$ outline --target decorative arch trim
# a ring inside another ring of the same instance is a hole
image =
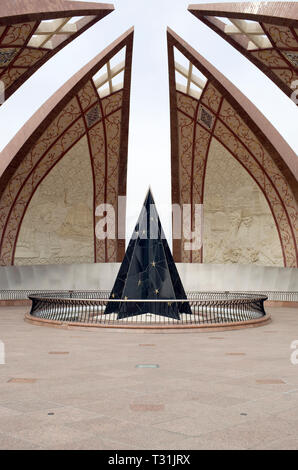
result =
[[[253,63],[279,87],[290,98],[293,92],[292,83],[298,80],[298,2],[241,2],[239,3],[222,3],[190,5],[188,11],[218,34]]]
[[[7,163],[0,180],[0,204],[1,212],[0,219],[1,233],[0,253],[2,265],[14,264],[14,257],[18,236],[22,221],[33,195],[44,178],[64,155],[85,135],[87,136],[93,177],[94,210],[94,262],[115,262],[121,260],[124,255],[124,240],[97,240],[95,236],[95,209],[99,204],[108,203],[114,206],[117,218],[118,212],[118,196],[126,196],[126,177],[129,115],[133,29],[131,29],[85,66],[48,100],[27,123],[3,151],[2,164]],[[125,60],[123,85],[115,87],[114,91],[110,83],[110,93],[102,95],[96,86],[94,77],[116,54],[125,48]]]
[[[285,267],[298,267],[297,242],[297,211],[298,189],[295,175],[298,176],[297,156],[268,121],[246,97],[208,62],[171,30],[168,30],[169,73],[170,81],[172,164],[172,202],[178,204],[191,204],[194,218],[194,204],[203,204],[206,167],[211,139],[215,138],[226,147],[248,172],[259,186],[267,200],[279,234]],[[191,67],[195,67],[206,77],[206,81],[198,98],[178,88],[175,78],[177,67],[174,58],[174,47],[189,60]],[[203,262],[202,250],[187,252],[183,249],[185,239],[173,241],[173,250],[176,261],[185,262]]]
[[[0,7],[0,79],[5,85],[4,95],[5,101],[46,62],[63,48],[96,23],[114,10],[113,5],[90,2],[77,2],[61,0],[33,0],[20,2],[15,0],[2,0]],[[70,22],[72,17],[82,17],[74,22]]]

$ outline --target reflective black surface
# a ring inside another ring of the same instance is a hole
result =
[[[154,302],[109,302],[104,314],[117,313],[119,319],[146,313],[150,313],[180,320],[180,313],[192,314],[191,310],[188,302],[175,302],[176,299],[187,299],[185,292],[163,231],[153,198],[149,189],[143,207],[111,293],[110,299],[137,300],[154,300]],[[168,302],[157,302],[162,299],[171,300]]]

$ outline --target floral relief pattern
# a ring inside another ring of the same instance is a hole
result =
[[[281,200],[284,204],[294,230],[296,228],[297,218],[297,206],[293,195],[285,179],[269,154],[253,133],[243,121],[238,114],[226,100],[224,100],[220,113],[220,117],[241,140],[252,154],[258,161],[278,190]]]
[[[106,163],[105,154],[106,156],[105,147],[105,142],[104,127],[103,122],[98,122],[89,132],[89,138],[92,156],[92,159],[94,171],[94,189],[95,209],[101,204],[105,202],[105,187]],[[106,249],[105,248],[105,241],[95,237],[96,251],[96,262],[104,262]],[[96,218],[96,223],[98,221]]]
[[[257,14],[253,24],[264,33],[259,36],[254,34],[253,29],[242,34],[234,34],[224,33],[224,37],[228,40],[232,39],[233,43],[236,48],[241,50],[244,55],[250,60],[278,86],[290,97],[293,89],[291,86],[292,82],[297,79],[298,55],[298,42],[296,29],[290,26],[282,25],[263,23],[257,20]],[[257,42],[257,37],[264,39],[264,43]],[[244,17],[242,21],[248,21]],[[274,21],[274,17],[271,17],[272,21]]]
[[[201,124],[197,123],[199,107],[198,101],[193,98],[183,95],[177,91],[178,134],[179,150],[179,170],[180,192],[180,205],[192,203],[192,219],[194,222],[194,209],[196,204],[202,204],[203,200],[203,184],[206,161],[211,134],[204,129]],[[181,246],[181,254],[183,262],[201,262],[201,250],[185,250],[185,243],[189,243],[185,233],[182,233]],[[187,116],[180,111],[183,111],[189,115]]]
[[[104,122],[97,123],[89,132],[89,138],[94,167],[95,183],[95,203],[96,207],[103,203],[110,204],[117,209],[119,168],[119,156],[121,129],[121,119],[122,111],[119,110],[104,119]],[[96,262],[112,262],[117,260],[117,240],[101,240],[96,237]],[[110,109],[108,105],[102,107],[109,113]]]
[[[4,37],[1,42],[3,45],[16,46],[23,46],[30,35],[36,25],[36,22],[27,22],[29,23],[24,23],[14,24],[10,26]]]
[[[271,49],[269,50],[263,50],[253,51],[252,50],[251,55],[258,59],[258,60],[264,64],[269,67],[287,67],[287,63],[275,49]]]
[[[60,159],[40,183],[33,196],[24,215],[17,241],[14,260],[14,265],[36,265],[84,263],[92,263],[94,259],[93,199],[93,182],[91,165],[88,147],[87,135],[85,135]]]
[[[84,87],[78,92],[78,95],[81,106],[84,112],[87,108],[88,108],[93,104],[97,102],[98,102],[98,95],[91,81],[88,81]]]
[[[203,95],[201,98],[201,102],[207,105],[210,109],[216,113],[218,112],[221,102],[222,98],[221,94],[209,80],[204,89]]]
[[[92,80],[89,80],[73,98],[66,104],[61,112],[50,122],[43,133],[32,146],[28,152],[17,164],[5,187],[0,200],[0,265],[9,265],[14,263],[14,257],[19,231],[25,214],[30,204],[31,198],[45,177],[54,167],[59,160],[68,154],[84,135],[88,136],[87,145],[93,174],[94,208],[103,203],[113,204],[117,212],[119,179],[119,164],[121,135],[123,90],[111,94],[101,100]],[[113,262],[117,260],[118,245],[117,240],[99,240],[95,237],[95,261]],[[31,65],[42,57],[39,50],[27,48],[17,57],[18,63],[25,67]],[[62,254],[56,259],[64,259]],[[10,69],[10,73],[19,69]],[[18,40],[15,34],[14,41]]]
[[[26,69],[20,68],[11,68],[11,69],[4,70],[6,71],[0,77],[2,82],[4,82],[5,86],[6,89],[10,87],[15,81],[19,79],[19,77],[25,73],[26,71]]]
[[[9,48],[5,47],[7,48],[0,48],[0,66],[4,66],[7,67],[12,61],[18,53],[20,49],[21,48]],[[2,69],[0,72],[1,73]]]
[[[40,60],[47,54],[47,51],[39,49],[25,48],[17,58],[14,62],[14,67],[17,66],[28,67],[32,66],[38,62]]]
[[[198,204],[203,202],[203,191],[207,157],[212,133],[246,169],[259,185],[267,200],[277,227],[283,252],[285,267],[297,267],[297,262],[295,234],[297,234],[297,204],[288,184],[272,157],[250,128],[246,125],[237,112],[230,104],[227,99],[222,100],[222,96],[212,83],[208,82],[199,101],[177,92],[178,139],[179,161],[180,204]],[[218,116],[212,115],[213,122],[208,133],[208,126],[198,126],[194,128],[194,116],[198,116],[196,121],[200,123],[200,113],[201,107],[200,103],[204,103],[207,112],[212,116],[211,111],[218,112]],[[185,239],[181,240],[181,248],[182,262],[201,262],[201,254],[199,249],[191,254],[183,249]],[[215,120],[215,128],[211,129]]]
[[[35,190],[44,176],[67,151],[70,147],[84,135],[85,131],[84,123],[81,117],[74,125],[69,128],[49,150],[42,160],[39,165],[36,165],[19,192],[16,200],[10,210],[9,218],[8,218],[1,247],[1,253],[0,264],[5,265],[11,264],[11,259],[14,252],[16,237],[20,222],[22,219],[28,203]]]
[[[177,108],[192,118],[194,118],[197,108],[197,100],[196,100],[192,98],[191,97],[179,92],[177,92]]]
[[[272,69],[272,70],[285,84],[291,88],[291,86],[292,82],[298,79],[298,74],[294,71],[290,69]]]
[[[107,203],[111,204],[116,209],[118,205],[118,191],[119,169],[119,155],[121,131],[121,123],[122,111],[118,110],[107,118],[105,121],[107,141],[108,163],[108,169],[106,178],[107,190]],[[116,261],[117,249],[117,243],[115,238],[107,241],[107,262]],[[108,105],[106,109],[110,109]]]
[[[296,267],[295,243],[287,215],[282,203],[278,192],[268,177],[262,166],[259,165],[240,141],[224,124],[219,121],[217,121],[214,133],[218,140],[226,146],[236,157],[250,173],[258,183],[266,196],[277,224],[281,239],[285,260],[285,265],[288,267]]]
[[[119,90],[119,92],[113,94],[101,100],[102,104],[103,114],[106,116],[114,112],[119,109],[122,105],[123,92]]]
[[[265,30],[270,36],[278,48],[287,48],[298,47],[298,44],[296,39],[289,28],[285,26],[268,24],[264,24],[262,25]]]

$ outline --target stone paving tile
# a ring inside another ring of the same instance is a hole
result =
[[[16,431],[28,429],[37,427],[43,425],[47,425],[51,422],[50,418],[47,413],[42,414],[42,413],[38,416],[34,416],[34,413],[22,413],[16,416],[5,417],[0,420],[0,432],[5,433],[10,433],[13,435]]]
[[[32,412],[40,410],[44,410],[57,408],[63,405],[50,401],[46,401],[35,399],[27,400],[29,399],[25,399],[21,401],[11,400],[5,402],[1,402],[1,405],[10,409],[26,413],[27,412]],[[1,413],[1,407],[0,409],[0,415]]]
[[[247,449],[253,449],[265,442],[267,446],[270,442],[277,440],[282,435],[284,439],[288,439],[296,437],[297,429],[294,425],[291,426],[286,420],[278,420],[272,417],[269,417],[258,420],[249,421],[244,424],[225,428],[224,431],[218,430],[214,432],[204,433],[202,437],[207,440],[215,443],[218,448],[232,447],[237,448],[241,447]]]
[[[281,410],[283,411],[273,412],[272,411],[272,416],[273,416],[278,419],[282,419],[286,420],[291,423],[291,422],[296,423],[297,429],[298,431],[298,404],[296,400],[296,406],[291,406],[293,407],[286,409]]]
[[[37,446],[54,448],[58,445],[64,445],[76,440],[86,440],[92,437],[92,435],[86,431],[76,430],[78,429],[73,429],[73,427],[61,425],[38,425],[36,426],[19,430],[18,429],[12,432],[6,434],[14,438],[28,441]]]
[[[232,407],[226,408],[217,407],[213,405],[203,404],[190,402],[186,402],[181,405],[180,410],[183,409],[183,417],[175,420],[166,421],[153,426],[173,432],[179,432],[188,436],[194,437],[211,431],[222,430],[232,425],[236,426],[240,424],[246,423],[255,419],[257,416],[251,413],[248,417],[242,415],[242,411],[238,410],[233,410]],[[169,405],[167,410],[172,411],[173,409],[173,405]]]
[[[190,400],[196,402],[200,402],[198,403],[213,405],[221,407],[229,407],[233,405],[242,403],[246,402],[246,399],[225,395],[222,393],[217,393],[201,392],[199,388],[197,392],[193,392],[190,396]]]
[[[279,439],[275,441],[267,443],[266,442],[262,442],[261,444],[253,448],[256,450],[298,450],[298,438],[287,438],[285,439]]]
[[[294,408],[297,408],[298,404],[297,398],[285,394],[275,397],[274,399],[270,398],[263,398],[250,401],[237,405],[232,405],[230,409],[234,412],[235,411],[246,413],[249,417],[251,416],[263,418],[264,415],[271,416],[272,414],[276,414],[280,412],[280,417],[282,417],[282,414],[287,412]]]
[[[291,346],[298,330],[298,310],[273,308],[273,323],[262,328],[218,333],[131,331],[38,328],[23,321],[24,308],[0,308],[1,338],[6,343],[7,363],[0,367],[0,447],[20,448],[79,449],[127,449],[232,448],[259,448],[262,444],[268,448],[295,448],[297,439],[298,383],[298,367],[290,363]],[[6,383],[12,378],[37,378],[36,383]],[[160,369],[136,369],[135,364],[155,363],[160,365]],[[49,351],[68,351],[68,355],[50,355]],[[154,348],[140,347],[139,344],[155,344]],[[226,355],[243,352],[245,356]],[[209,340],[219,336],[224,340]],[[268,383],[271,378],[278,383]],[[258,379],[267,383],[257,383]]]
[[[47,410],[33,412],[29,414],[28,418],[34,420],[42,420],[46,423],[52,425],[68,424],[74,422],[78,422],[83,420],[97,418],[100,414],[93,411],[67,406],[69,407],[50,408]],[[47,413],[51,413],[50,415]]]
[[[0,406],[0,422],[1,424],[1,420],[6,417],[17,416],[19,415],[19,412],[15,411],[17,410],[12,409],[8,406],[4,406],[7,405],[2,403]]]
[[[245,450],[245,448],[240,446],[236,446],[226,442],[222,443],[216,441],[212,441],[203,437],[192,437],[182,440],[180,444],[180,448],[184,450]]]
[[[0,432],[0,450],[44,450],[44,448],[40,446],[38,446],[31,442],[26,440],[18,439],[4,433]]]
[[[117,441],[115,441],[98,437],[94,437],[89,439],[85,440],[74,441],[72,442],[60,445],[56,445],[51,449],[47,446],[47,450],[139,450],[143,449],[139,446],[133,446],[133,445]]]
[[[108,438],[128,444],[143,448],[154,448],[157,446],[161,446],[161,448],[170,448],[167,446],[179,446],[179,442],[181,441],[181,437],[186,437],[175,432],[171,432],[155,427],[137,424],[122,420],[114,419],[106,416],[100,418],[73,423],[72,425],[72,429],[79,429],[83,432],[87,431],[92,433],[93,437],[98,436],[102,438]]]

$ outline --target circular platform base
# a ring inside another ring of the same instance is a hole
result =
[[[50,294],[29,296],[32,306],[30,313],[26,316],[26,320],[36,323],[65,327],[78,327],[134,329],[182,329],[186,330],[197,329],[237,329],[245,327],[260,326],[269,319],[263,307],[267,297],[262,295],[233,293],[229,292],[198,292],[188,293],[187,299],[127,299],[112,299],[110,293],[91,292],[80,292],[79,298],[74,291],[71,297],[54,292]]]
[[[114,329],[147,330],[186,330],[188,331],[199,330],[203,332],[236,330],[246,328],[251,328],[260,327],[271,322],[271,318],[270,314],[267,314],[261,318],[245,321],[221,323],[195,324],[177,324],[173,325],[157,324],[159,323],[147,325],[139,323],[139,324],[128,323],[122,324],[87,323],[83,323],[63,321],[51,320],[34,317],[28,313],[25,316],[25,321],[34,325],[41,326],[66,329],[83,328],[99,328]]]

